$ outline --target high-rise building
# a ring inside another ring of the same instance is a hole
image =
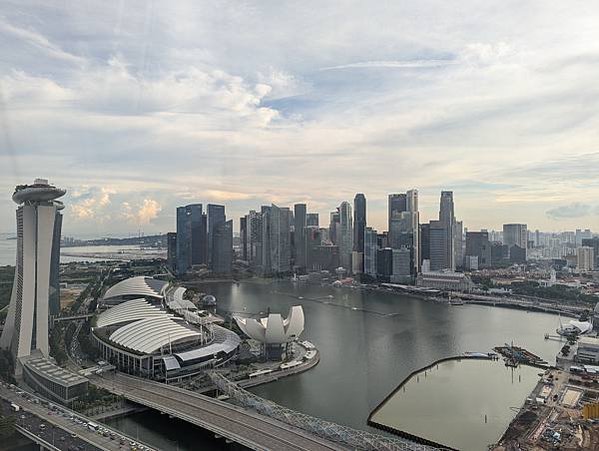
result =
[[[399,222],[401,213],[407,211],[407,198],[406,194],[400,193],[388,195],[388,238],[390,247],[398,247],[399,236]]]
[[[263,260],[262,265],[266,274],[288,272],[291,270],[291,248],[290,225],[290,211],[288,207],[281,208],[273,204],[268,207],[262,207],[262,234]]]
[[[456,254],[455,245],[455,219],[454,210],[453,191],[442,191],[441,194],[440,200],[439,221],[445,229],[445,238],[446,242],[444,248],[446,253],[445,262],[445,267],[439,269],[444,269],[455,270],[456,265],[455,258]],[[434,266],[431,260],[431,269],[435,270]]]
[[[307,211],[306,204],[300,203],[294,205],[294,237],[295,259],[295,266],[302,268],[306,268],[307,264],[307,229],[306,231],[307,223]]]
[[[591,247],[594,251],[595,261],[594,266],[595,264],[595,268],[599,268],[599,237],[595,237],[593,238],[586,238],[582,239],[582,246],[587,247]]]
[[[39,350],[44,357],[48,357],[49,353],[48,333],[49,317],[50,273],[53,260],[54,241],[56,237],[56,222],[59,211],[65,206],[57,199],[65,194],[65,190],[54,187],[43,179],[36,179],[32,185],[17,185],[12,200],[19,205],[16,212],[17,230],[17,249],[15,273],[12,292],[6,320],[0,340],[0,348],[9,349],[16,361],[16,373],[21,375],[22,369],[18,361],[19,358],[29,356],[33,350]]]
[[[306,224],[309,227],[319,227],[319,214],[317,213],[307,213]]]
[[[420,264],[422,265],[423,261],[426,260],[430,261],[430,224],[426,223],[420,225],[420,247],[419,245],[420,251]]]
[[[352,266],[351,260],[353,245],[353,236],[352,213],[351,205],[346,201],[341,203],[338,209],[339,213],[339,223],[337,240],[338,240],[340,263],[342,267],[351,272]]]
[[[403,247],[399,249],[392,249],[392,269],[391,282],[398,283],[409,283],[412,279],[412,251],[407,247]]]
[[[244,261],[248,261],[248,254],[249,256],[248,247],[248,237],[247,220],[247,216],[240,217],[240,233],[241,255],[241,259]]]
[[[213,236],[212,241],[213,245],[212,250],[212,257],[211,268],[213,272],[220,274],[229,274],[232,272],[233,252],[233,221],[230,220],[225,222],[216,224],[213,230]]]
[[[357,261],[353,263],[353,273],[364,273],[364,236],[367,223],[366,210],[366,199],[363,193],[357,193],[354,199],[354,218],[353,222],[354,232],[353,247],[356,257],[355,260]]]
[[[594,251],[593,247],[582,246],[577,248],[577,271],[590,271],[595,269],[595,260]]]
[[[176,266],[178,274],[185,274],[195,264],[201,264],[206,262],[205,253],[203,253],[205,238],[205,230],[202,209],[202,204],[192,204],[177,208],[177,241]]]
[[[465,245],[463,229],[463,221],[454,221],[454,256],[455,266],[458,268],[462,268],[464,265],[464,259]]]
[[[176,270],[177,258],[177,236],[176,232],[168,232],[167,235],[167,264],[171,270]]]
[[[338,231],[340,220],[340,216],[339,209],[330,213],[329,234],[329,238],[330,242],[334,244],[338,244]]]
[[[377,231],[370,227],[366,227],[364,234],[364,255],[363,259],[364,267],[364,273],[374,278],[376,277],[377,273],[376,267],[377,261],[377,252],[378,248],[377,241]]]
[[[465,252],[466,258],[471,257],[477,257],[477,265],[478,269],[490,268],[491,264],[491,247],[487,231],[474,232],[468,231],[466,234],[466,248]]]
[[[389,282],[391,277],[393,273],[393,249],[389,248],[377,249],[377,278],[383,281]]]
[[[430,267],[430,271],[437,271],[450,268],[449,255],[451,254],[447,251],[451,241],[447,235],[447,225],[441,221],[433,220],[429,224],[429,245]]]
[[[207,206],[207,239],[208,257],[207,262],[211,268],[213,268],[212,261],[214,254],[213,247],[214,249],[214,235],[216,227],[226,222],[225,208],[223,205],[209,204]]]
[[[517,262],[525,262],[527,258],[528,234],[526,224],[503,224],[503,243],[509,248],[510,261]],[[517,259],[512,257],[512,254],[517,255]],[[514,247],[518,247],[520,249],[514,249]],[[522,254],[524,258],[522,259]]]

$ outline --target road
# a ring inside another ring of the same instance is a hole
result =
[[[15,389],[7,388],[4,384],[0,384],[0,409],[3,415],[16,415],[16,426],[19,432],[33,440],[43,440],[58,450],[65,451],[119,451],[128,450],[149,451],[153,449],[143,444],[117,430],[111,429],[103,425],[98,425],[103,429],[99,432],[91,430],[86,424],[90,422],[98,424],[92,420],[67,409],[62,406],[55,405],[53,409],[47,405],[41,404],[43,400],[28,393],[19,394]],[[16,414],[11,407],[11,403],[18,405],[20,409]]]
[[[90,377],[91,382],[116,394],[121,395],[134,402],[153,408],[194,424],[255,450],[286,451],[321,451],[346,449],[339,445],[283,423],[236,406],[196,393],[164,384],[134,378],[117,373],[112,375],[96,376]]]

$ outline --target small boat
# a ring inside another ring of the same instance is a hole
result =
[[[459,306],[464,305],[464,302],[461,300],[450,300],[449,303],[449,305],[455,306]]]

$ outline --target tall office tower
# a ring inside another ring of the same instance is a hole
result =
[[[262,249],[262,215],[254,210],[251,210],[247,216],[248,252],[248,261],[252,267],[257,267],[261,265]]]
[[[240,217],[240,232],[241,254],[241,259],[244,261],[248,261],[248,237],[247,220],[247,216]]]
[[[393,249],[389,248],[383,248],[377,250],[377,278],[383,281],[389,282],[391,277],[393,273]]]
[[[168,232],[167,235],[167,264],[170,269],[176,271],[177,257],[177,236],[176,232]]]
[[[319,214],[317,213],[307,213],[306,225],[309,227],[319,227]]]
[[[209,204],[207,206],[207,251],[208,257],[207,262],[212,270],[213,268],[212,261],[214,254],[213,248],[214,246],[214,232],[217,226],[226,222],[225,208],[223,205]]]
[[[220,274],[229,274],[232,272],[233,252],[233,221],[231,220],[225,222],[216,224],[213,230],[213,250],[212,263],[211,265],[213,272]]]
[[[527,245],[528,243],[527,224],[503,224],[503,244],[507,245],[509,250],[510,260],[516,262],[525,262],[527,258]],[[518,258],[512,256],[517,254]]]
[[[184,274],[195,264],[205,263],[205,259],[202,255],[202,243],[204,240],[204,230],[203,223],[202,204],[192,204],[177,208],[177,250],[176,265],[178,274]]]
[[[271,214],[272,206],[261,206],[261,210],[260,214],[261,218],[261,245],[260,268],[264,274],[268,274],[272,272],[271,255]]]
[[[58,315],[60,311],[60,253],[61,239],[62,221],[63,217],[58,208],[57,210],[54,225],[52,247],[51,255],[50,276],[49,301],[49,311],[50,315]]]
[[[446,257],[444,261],[446,266],[440,269],[446,269],[455,270],[455,237],[454,233],[455,225],[455,221],[453,195],[453,191],[443,191],[442,190],[440,200],[439,221],[445,229],[445,236],[446,242],[445,246]],[[434,266],[431,260],[431,269],[435,270]]]
[[[430,260],[430,224],[426,223],[427,224],[421,224],[419,228],[419,234],[420,242],[419,246],[420,252],[420,265],[422,266],[424,260]]]
[[[370,227],[366,227],[364,233],[364,255],[363,259],[364,265],[364,273],[372,277],[376,277],[377,273],[376,267],[377,259],[377,252],[378,248],[377,241],[377,231]]]
[[[419,212],[418,208],[419,204],[418,199],[418,190],[413,189],[406,192],[406,205],[407,211],[411,214],[410,233],[412,234],[411,251],[411,268],[412,275],[416,276],[420,270],[420,260],[421,246],[419,216]]]
[[[461,221],[454,221],[454,255],[455,267],[462,268],[464,264],[464,247],[463,222]]]
[[[388,233],[389,245],[396,248],[399,247],[398,241],[399,225],[400,213],[407,211],[407,195],[402,193],[403,194],[388,194]]]
[[[412,254],[410,249],[406,247],[403,247],[399,249],[392,249],[392,269],[391,282],[398,283],[408,283],[412,278]]]
[[[294,204],[294,235],[295,257],[295,266],[302,268],[306,268],[307,264],[307,229],[306,231],[307,223],[307,213],[306,204]]]
[[[466,242],[465,253],[467,263],[470,257],[476,257],[477,265],[478,269],[490,268],[491,264],[491,246],[489,240],[488,231],[473,232],[469,231],[466,234]]]
[[[291,271],[290,222],[290,211],[288,207],[280,208],[273,204],[264,212],[268,219],[266,229],[262,232],[268,234],[266,247],[268,248],[265,267],[265,273],[279,273]]]
[[[441,221],[433,220],[429,222],[429,242],[430,270],[437,271],[450,268],[450,264],[449,260],[450,256],[448,249],[452,240],[447,237],[447,225]]]
[[[363,193],[357,193],[354,199],[354,216],[353,225],[354,229],[353,248],[355,254],[355,258],[353,264],[353,273],[364,273],[364,235],[367,222],[366,213],[366,199]]]
[[[351,257],[353,245],[352,209],[350,203],[344,200],[338,208],[339,214],[339,223],[337,240],[338,240],[340,262],[341,266],[349,271],[352,270]]]
[[[329,240],[334,244],[338,244],[338,232],[340,220],[340,213],[338,207],[337,210],[330,213],[329,236]]]
[[[16,374],[20,375],[23,371],[17,359],[30,355],[33,350],[38,350],[47,358],[49,354],[48,332],[49,314],[50,275],[53,258],[56,225],[57,213],[65,207],[58,199],[65,194],[65,190],[57,188],[43,179],[36,179],[32,185],[18,185],[12,197],[13,201],[19,205],[16,212],[17,232],[17,248],[15,273],[11,297],[6,320],[0,340],[0,348],[9,349],[16,362]]]

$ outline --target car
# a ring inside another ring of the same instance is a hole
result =
[[[70,434],[72,438],[76,438],[77,436],[77,434],[73,433]]]

